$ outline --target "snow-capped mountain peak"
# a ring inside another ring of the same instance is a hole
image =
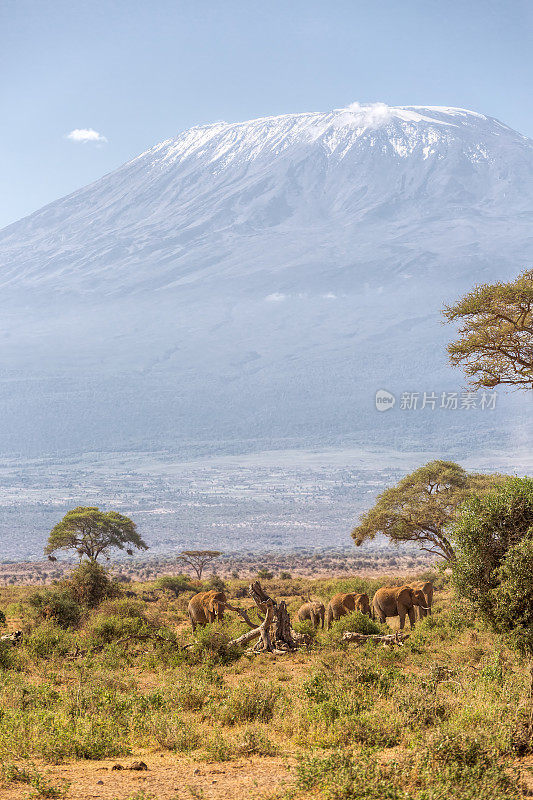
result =
[[[254,448],[285,439],[298,443],[378,441],[380,430],[389,445],[402,430],[414,447],[425,446],[429,435],[463,442],[473,429],[472,418],[455,417],[434,428],[417,416],[374,415],[374,391],[439,390],[449,379],[439,309],[479,281],[509,277],[532,262],[533,142],[491,117],[459,108],[349,104],[347,108],[198,126],[159,143],[114,172],[0,231],[0,341],[4,344],[0,377],[0,449],[54,450],[192,446],[197,442],[255,441]],[[517,415],[501,415],[499,431],[515,421]],[[477,423],[490,427],[492,418],[479,416]]]

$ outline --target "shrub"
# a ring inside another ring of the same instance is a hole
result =
[[[210,590],[212,589],[214,590],[223,592],[227,590],[227,586],[223,579],[219,575],[213,574],[210,578],[207,584],[207,588]]]
[[[91,621],[88,630],[89,636],[95,644],[108,644],[119,639],[129,636],[140,636],[154,631],[154,625],[146,616],[143,604],[138,601],[122,598],[107,603]]]
[[[248,684],[242,684],[231,691],[219,712],[220,719],[227,724],[232,725],[239,722],[248,722],[253,721],[268,722],[272,719],[280,694],[279,688],[272,685],[254,681]]]
[[[473,603],[495,630],[509,636],[516,647],[524,653],[533,654],[533,479],[511,478],[484,497],[475,497],[464,504],[454,529],[454,536],[457,543],[457,560],[453,565],[453,581],[459,593]]]
[[[176,597],[185,592],[193,590],[194,587],[191,585],[191,581],[189,577],[184,575],[170,576],[172,575],[166,575],[158,579],[155,585],[157,589],[163,590],[172,593]]]
[[[117,586],[111,581],[105,568],[94,562],[86,560],[65,579],[62,584],[70,593],[73,599],[80,605],[85,605],[89,608],[96,608],[104,599],[118,595],[119,591]]]
[[[13,664],[12,653],[12,645],[8,642],[4,642],[0,641],[0,669],[6,670],[11,668]]]
[[[261,580],[270,580],[274,577],[272,572],[267,569],[263,568],[257,572],[257,578]]]
[[[28,652],[35,657],[44,658],[50,657],[54,655],[64,656],[74,648],[74,636],[52,620],[47,620],[37,627],[34,630],[24,641],[25,647]]]
[[[360,633],[365,635],[378,634],[382,632],[380,626],[369,617],[359,611],[355,611],[347,615],[332,623],[332,628],[328,631],[327,636],[330,642],[337,644],[342,643],[343,634],[348,631],[353,632]]]
[[[279,578],[282,580],[292,580],[292,576],[290,572],[285,571],[281,571],[279,575]]]
[[[83,613],[83,609],[77,601],[72,598],[71,592],[62,587],[55,587],[36,592],[28,598],[28,602],[35,616],[38,621],[48,620],[52,621],[64,629],[77,627],[82,619]]]

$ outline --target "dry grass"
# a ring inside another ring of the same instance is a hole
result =
[[[336,800],[445,800],[500,800],[525,796],[533,745],[529,714],[527,669],[446,590],[438,591],[434,615],[419,623],[403,649],[343,646],[335,635],[320,631],[311,650],[279,657],[228,652],[223,642],[242,629],[242,623],[231,618],[222,628],[216,648],[209,630],[202,632],[195,647],[184,650],[175,646],[193,642],[185,617],[186,597],[161,596],[156,603],[109,601],[87,616],[78,630],[64,630],[49,622],[35,623],[26,604],[27,589],[0,589],[0,607],[6,610],[10,628],[22,626],[26,631],[24,646],[0,652],[0,760],[2,764],[0,800],[33,797],[184,800],[190,798],[332,798]],[[379,582],[354,578],[267,582],[267,590],[286,600],[293,614],[308,591],[325,600],[339,589],[362,588],[372,591]],[[148,771],[111,770],[116,762],[126,767],[140,758],[148,765]],[[142,634],[156,631],[170,643],[145,641]],[[140,634],[124,644],[114,644],[125,630]],[[104,645],[81,657],[69,658],[74,652]],[[229,594],[239,594],[240,581],[232,581]]]

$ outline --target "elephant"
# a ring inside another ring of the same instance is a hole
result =
[[[188,613],[191,623],[194,632],[197,625],[204,626],[215,621],[215,617],[218,621],[222,620],[224,613],[224,609],[227,603],[226,595],[222,592],[212,590],[198,593],[191,598],[188,605]]]
[[[411,628],[414,628],[416,617],[415,606],[426,610],[426,600],[423,592],[419,589],[413,589],[409,584],[397,587],[383,587],[377,590],[373,599],[373,608],[376,615],[381,623],[385,623],[387,617],[399,616],[400,620],[400,630],[404,629],[405,619],[408,615]]]
[[[433,594],[434,590],[433,583],[430,581],[424,582],[422,581],[410,584],[411,588],[422,591],[425,598],[425,608],[421,606],[419,608],[419,616],[422,618],[433,612],[431,610],[432,606]]]
[[[319,601],[308,601],[302,605],[298,611],[298,619],[303,622],[303,621],[307,620],[311,622],[314,628],[318,628],[319,627],[324,628],[325,613],[325,605]]]
[[[327,608],[327,628],[329,629],[333,620],[337,620],[355,610],[372,617],[372,611],[367,593],[353,593],[339,593],[333,596],[330,601]]]

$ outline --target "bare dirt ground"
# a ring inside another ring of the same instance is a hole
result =
[[[196,797],[205,800],[243,800],[272,798],[278,796],[291,781],[289,760],[279,758],[257,757],[221,763],[213,762],[201,762],[169,753],[141,753],[119,760],[81,761],[43,768],[38,770],[49,776],[55,786],[64,781],[70,784],[68,795],[69,800],[85,800],[96,798],[103,800],[121,800],[144,793],[144,797],[160,800],[191,800]],[[22,784],[13,784],[7,788],[0,788],[0,800],[21,800],[29,797],[28,785]],[[127,768],[140,759],[149,767],[146,771],[135,771]],[[114,764],[121,764],[125,769],[113,770]]]

